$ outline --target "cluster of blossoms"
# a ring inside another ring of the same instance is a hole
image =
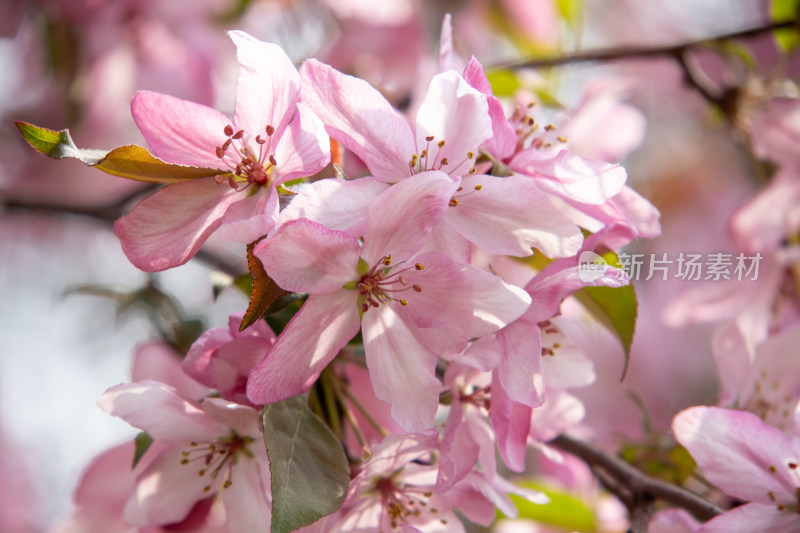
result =
[[[449,16],[443,25],[438,69],[403,113],[370,84],[311,58],[298,69],[282,48],[239,31],[230,31],[239,67],[233,118],[199,103],[156,92],[140,90],[132,100],[132,115],[153,156],[154,165],[180,176],[143,199],[113,225],[126,257],[138,268],[154,273],[188,263],[209,239],[245,248],[252,281],[250,307],[230,316],[228,327],[204,331],[184,354],[157,343],[139,349],[131,383],[112,387],[100,398],[99,407],[141,431],[137,439],[104,453],[86,470],[76,496],[77,512],[59,531],[164,531],[239,532],[300,530],[310,532],[465,531],[464,519],[489,527],[499,514],[516,517],[519,501],[547,504],[547,495],[513,482],[508,472],[524,473],[534,448],[549,468],[570,470],[563,478],[581,477],[573,458],[547,443],[568,431],[586,434],[584,405],[574,392],[596,381],[594,365],[571,336],[589,315],[561,311],[565,300],[589,287],[625,288],[626,272],[609,265],[587,277],[581,268],[585,256],[614,260],[615,252],[637,239],[659,236],[659,211],[629,187],[619,160],[633,147],[638,116],[616,102],[617,138],[593,141],[591,150],[578,149],[587,132],[578,115],[558,124],[542,122],[534,103],[500,101],[476,57],[464,61],[454,53]],[[692,321],[719,321],[712,347],[723,387],[718,407],[695,406],[676,415],[671,429],[711,483],[736,500],[747,502],[703,524],[679,512],[658,513],[652,528],[669,522],[677,532],[800,531],[800,444],[800,377],[792,361],[800,338],[797,247],[800,224],[795,98],[775,99],[745,124],[757,155],[778,165],[776,178],[730,220],[737,253],[765,257],[758,283],[717,282],[681,295],[665,313],[675,326]]]
[[[112,387],[100,400],[100,407],[143,431],[150,442],[132,470],[122,474],[118,456],[131,453],[132,444],[109,452],[88,470],[82,485],[88,492],[101,468],[116,470],[122,486],[102,515],[105,525],[232,532],[264,530],[273,515],[275,464],[268,459],[272,436],[262,432],[260,407],[311,393],[335,406],[317,410],[343,444],[353,472],[340,509],[306,527],[315,531],[462,531],[459,515],[488,526],[499,509],[512,518],[516,512],[511,493],[542,504],[547,497],[511,483],[498,472],[496,449],[509,469],[523,472],[527,445],[548,441],[581,418],[580,403],[567,391],[593,381],[592,365],[563,332],[558,311],[562,300],[586,286],[623,287],[628,278],[615,268],[587,282],[578,273],[580,252],[607,253],[652,230],[658,212],[626,186],[626,172],[618,165],[575,155],[555,125],[539,125],[529,107],[506,114],[475,57],[465,64],[452,53],[448,20],[445,24],[439,73],[433,76],[412,120],[401,114],[369,83],[308,59],[298,71],[280,47],[231,31],[240,68],[233,119],[203,105],[154,92],[140,91],[132,101],[133,116],[154,155],[166,163],[209,169],[208,177],[168,184],[145,198],[113,226],[130,262],[145,271],[162,271],[188,262],[209,237],[248,245],[250,259],[278,289],[304,301],[281,331],[273,331],[264,319],[232,315],[229,328],[209,330],[194,343],[178,370],[171,357],[136,374],[133,383]],[[79,498],[74,527],[100,520],[88,498]],[[321,178],[331,159],[331,146],[335,146],[337,178]],[[527,265],[535,250],[547,258],[538,272]],[[255,286],[266,282],[251,269]]]

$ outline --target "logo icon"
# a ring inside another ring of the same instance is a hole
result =
[[[591,282],[603,277],[609,267],[609,266],[605,259],[596,253],[587,250],[582,252],[579,257],[578,272],[579,279],[584,282]]]

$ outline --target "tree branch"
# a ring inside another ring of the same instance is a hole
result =
[[[148,189],[137,191],[129,197],[123,199],[110,206],[92,209],[46,204],[38,204],[16,201],[12,200],[0,203],[0,217],[4,211],[25,211],[51,214],[80,216],[100,221],[109,227],[124,213],[124,207],[135,198],[143,194]],[[214,253],[202,249],[193,257],[210,268],[224,273],[234,278],[246,272],[246,268],[237,265]]]
[[[765,25],[706,38],[668,45],[636,48],[613,48],[602,50],[579,52],[549,58],[531,59],[504,63],[491,67],[494,70],[529,68],[539,68],[584,62],[603,62],[624,59],[630,59],[662,56],[680,58],[687,49],[700,45],[732,39],[752,37],[763,33],[786,28],[798,28],[797,21],[792,21],[772,22]]]
[[[590,444],[565,435],[561,435],[549,443],[564,451],[579,457],[592,467],[606,474],[600,478],[608,476],[617,483],[606,484],[610,490],[620,496],[631,512],[633,521],[630,532],[646,531],[646,529],[636,529],[632,526],[640,527],[638,524],[652,513],[652,503],[654,499],[659,499],[685,509],[701,521],[706,521],[724,512],[721,508],[690,491],[644,474],[627,462],[617,457],[604,453]]]

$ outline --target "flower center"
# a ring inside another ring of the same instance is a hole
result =
[[[444,139],[440,140],[431,146],[436,137],[429,135],[426,139],[426,147],[418,154],[412,154],[409,163],[409,168],[412,175],[422,172],[433,170],[445,171],[443,167],[450,165],[447,157],[440,155],[446,143]],[[472,161],[475,157],[474,151],[466,153],[466,157],[457,163],[453,168],[456,168],[468,160]],[[469,174],[475,173],[475,169],[473,165],[469,170]],[[436,150],[434,154],[432,150]]]
[[[555,134],[556,126],[551,124],[544,126],[544,132],[538,135],[536,133],[540,126],[528,112],[535,106],[535,102],[529,102],[524,111],[518,106],[508,121],[514,129],[517,136],[517,152],[521,151],[527,146],[538,149],[550,149],[556,142],[563,143],[569,142],[566,138],[561,135]]]
[[[382,507],[387,514],[392,528],[397,529],[400,522],[407,523],[408,517],[419,517],[426,513],[435,515],[439,513],[439,509],[429,506],[429,500],[434,493],[426,488],[406,485],[398,486],[392,478],[380,478],[376,483],[375,488],[380,495]],[[439,519],[444,526],[448,523],[445,519]]]
[[[771,501],[776,503],[777,510],[781,511],[800,512],[800,486],[797,486],[793,494],[795,501],[790,503],[786,502],[779,502],[774,492],[768,491],[767,495]],[[798,467],[800,466],[796,460],[786,462],[785,466],[788,470],[789,474],[793,477],[800,483],[800,472],[798,472]],[[779,468],[774,465],[769,465],[769,471],[773,474],[777,474]]]
[[[223,161],[233,174],[227,181],[230,186],[238,191],[242,191],[253,185],[257,187],[269,184],[269,175],[277,165],[274,155],[271,151],[271,145],[275,129],[270,125],[266,125],[266,138],[256,134],[255,142],[258,147],[258,153],[250,149],[243,140],[244,130],[235,131],[231,125],[226,125],[223,131],[227,138],[224,143],[216,148],[216,156]],[[219,175],[217,180],[221,185],[224,181]]]
[[[419,271],[424,269],[424,265],[418,263],[393,272],[392,258],[391,254],[383,257],[374,265],[356,282],[353,288],[357,288],[359,292],[359,304],[362,312],[366,312],[371,307],[377,307],[381,304],[387,304],[397,301],[404,306],[408,305],[408,301],[401,298],[396,299],[394,295],[409,290],[420,293],[422,289],[418,284],[410,284],[403,278],[403,273],[413,270]],[[364,262],[360,258],[359,266]]]
[[[233,467],[237,462],[240,455],[244,454],[249,457],[253,457],[252,453],[247,449],[247,445],[255,440],[251,437],[241,436],[232,429],[229,435],[213,442],[205,441],[193,441],[189,443],[189,448],[181,452],[181,464],[199,466],[197,476],[208,479],[208,484],[204,487],[203,492],[210,492],[214,483],[219,481],[224,489],[231,486],[231,472]]]

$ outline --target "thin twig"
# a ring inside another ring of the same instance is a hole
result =
[[[0,216],[5,211],[22,211],[35,212],[58,215],[68,215],[84,217],[100,221],[109,227],[124,214],[124,208],[129,202],[143,194],[141,189],[134,194],[115,203],[114,205],[95,209],[42,203],[43,204],[13,200],[0,203]],[[212,269],[221,272],[233,278],[237,277],[246,271],[246,269],[206,249],[202,249],[195,254],[196,259]]]
[[[531,59],[509,62],[493,66],[492,70],[516,69],[525,68],[539,68],[583,62],[603,62],[621,59],[641,58],[663,56],[679,57],[687,49],[713,42],[717,42],[731,39],[752,37],[763,33],[780,29],[797,27],[797,21],[772,22],[765,25],[706,38],[668,45],[633,48],[613,48],[602,50],[579,52],[548,58]]]
[[[688,511],[701,521],[706,521],[725,511],[694,493],[670,483],[654,478],[643,473],[622,459],[602,452],[590,444],[565,435],[561,435],[549,443],[563,450],[579,457],[591,466],[602,470],[609,476],[618,482],[618,486],[625,488],[627,493],[626,499],[633,504],[632,512],[641,505],[650,505],[653,499],[658,499],[680,507]]]

